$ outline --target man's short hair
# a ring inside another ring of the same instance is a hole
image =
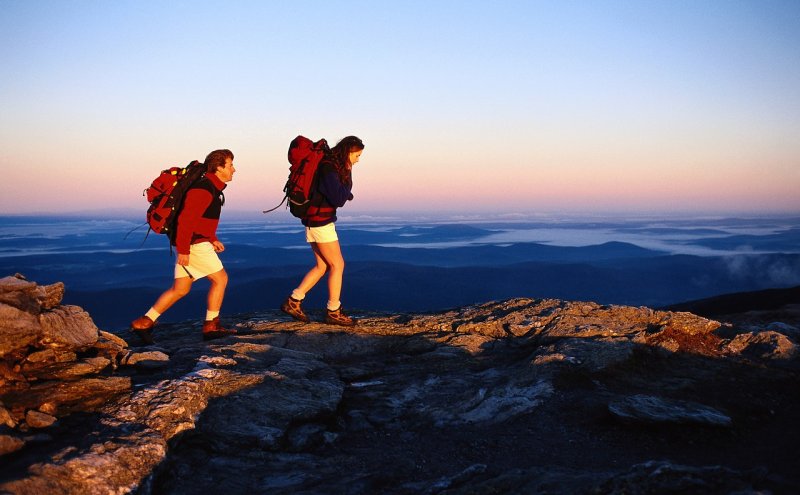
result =
[[[229,158],[233,161],[234,155],[230,150],[226,149],[219,149],[221,150],[216,150],[209,153],[204,162],[207,168],[207,173],[214,173],[219,168],[225,166],[225,161]]]

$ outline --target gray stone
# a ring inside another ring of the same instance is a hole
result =
[[[48,310],[56,307],[62,303],[65,291],[65,286],[61,281],[53,284],[45,286],[39,286],[36,293],[37,301],[42,309]]]
[[[715,426],[728,427],[732,425],[732,419],[725,414],[708,406],[688,401],[672,400],[653,396],[641,395],[635,395],[608,404],[609,411],[619,418],[627,421],[649,423],[702,424]]]
[[[56,422],[57,418],[53,416],[39,411],[34,410],[30,410],[26,412],[25,421],[27,425],[33,428],[46,428],[50,426]]]
[[[104,405],[110,398],[130,390],[132,380],[128,377],[113,377],[101,378],[97,377],[66,381],[49,381],[38,383],[34,383],[24,390],[5,393],[4,400],[8,407],[15,407],[23,409],[38,409],[41,404],[48,403],[53,404],[57,417],[77,411],[92,411]]]
[[[5,425],[12,428],[16,427],[16,422],[13,418],[8,410],[4,407],[2,403],[0,403],[0,425]]]
[[[41,351],[33,352],[27,355],[25,361],[29,363],[39,363],[56,362],[60,363],[74,361],[78,358],[75,352],[49,348]]]
[[[14,435],[10,435],[4,434],[0,431],[0,456],[1,456],[15,452],[21,449],[25,446],[25,441],[21,438]]]
[[[618,365],[630,359],[633,354],[634,345],[630,340],[623,338],[602,338],[598,340],[591,340],[579,338],[565,338],[559,340],[553,347],[557,354],[564,355],[566,361],[592,372],[598,372],[609,367]]]
[[[36,283],[28,281],[12,276],[0,278],[0,304],[7,304],[20,310],[33,314],[38,314],[40,307],[37,298],[38,292]]]
[[[98,341],[99,331],[89,314],[79,307],[75,306],[58,306],[60,307],[42,313],[39,317],[42,329],[42,335],[39,342],[41,346],[56,347],[79,350],[89,348]]]
[[[501,423],[519,415],[527,413],[541,405],[543,401],[552,395],[553,387],[547,382],[540,382],[527,386],[507,386],[491,390],[487,393],[479,390],[475,397],[476,401],[469,401],[464,404],[456,404],[448,411],[440,411],[438,424],[442,425],[442,419],[447,420],[446,416],[453,415],[448,421],[453,424],[457,424],[461,422],[470,423]]]
[[[104,341],[109,343],[114,344],[120,348],[125,348],[129,347],[127,342],[123,339],[116,335],[112,333],[101,330],[99,330],[99,338]]]
[[[792,340],[782,333],[771,331],[762,331],[764,332],[742,334],[735,336],[727,346],[727,350],[734,354],[738,354],[751,359],[790,360],[794,359],[798,357],[798,347]]]
[[[169,356],[162,352],[158,351],[148,351],[146,352],[129,352],[121,359],[120,364],[127,366],[134,366],[145,369],[157,369],[168,365],[170,360]]]
[[[212,356],[202,355],[198,360],[198,366],[209,367],[226,367],[235,366],[239,363],[234,359],[221,356]]]
[[[122,359],[128,354],[128,345],[124,340],[112,334],[101,330],[97,341],[93,344],[92,348],[96,351],[98,355],[106,358],[110,360],[113,368],[116,369],[119,362]]]
[[[39,411],[50,415],[55,416],[58,410],[58,404],[51,402],[45,402],[40,404],[38,408]]]
[[[35,365],[31,363],[27,363],[23,368],[22,372],[27,378],[67,380],[87,375],[95,374],[106,368],[112,362],[108,359],[103,357],[97,357],[93,358],[86,358],[80,361],[74,362],[57,362],[52,364],[42,365]]]
[[[40,339],[42,335],[42,328],[36,315],[5,303],[0,302],[0,360],[4,356],[26,348]]]

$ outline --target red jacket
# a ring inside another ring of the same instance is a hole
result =
[[[221,191],[227,186],[215,174],[206,173],[204,177],[188,190],[185,196],[183,206],[177,220],[176,248],[179,254],[190,254],[190,245],[202,242],[213,242],[217,240],[216,231],[219,221],[221,208],[225,198]]]

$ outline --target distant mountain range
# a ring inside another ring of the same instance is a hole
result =
[[[349,247],[346,252],[349,259],[346,269],[343,298],[346,307],[358,310],[405,311],[430,311],[486,301],[517,297],[552,298],[593,301],[600,303],[656,307],[733,292],[774,287],[777,283],[764,275],[763,267],[797,265],[799,255],[765,255],[739,260],[733,271],[727,257],[665,256],[620,243],[584,248],[556,248],[541,245],[487,246],[444,250]],[[98,270],[58,277],[66,280],[68,287],[66,302],[82,306],[90,312],[99,324],[114,328],[121,326],[148,309],[155,299],[170,283],[171,261],[156,267],[130,256],[102,254],[110,259]],[[305,250],[281,250],[248,246],[231,246],[237,257],[226,264],[230,279],[223,310],[227,313],[242,313],[277,308],[310,267],[311,257]],[[206,283],[201,281],[191,294],[181,301],[165,316],[170,321],[200,317],[203,313]],[[307,297],[307,308],[323,308],[327,297],[324,279]],[[44,274],[39,267],[29,276],[42,281]],[[513,262],[524,257],[538,261]],[[122,267],[122,258],[129,262]],[[390,262],[379,259],[398,259]]]
[[[634,306],[660,307],[732,293],[790,287],[800,284],[800,228],[794,227],[800,220],[790,218],[773,221],[727,219],[695,224],[683,222],[624,222],[455,224],[354,224],[341,228],[340,237],[347,265],[342,299],[346,309],[354,311],[424,312],[513,297],[552,298]],[[0,275],[19,273],[42,284],[64,281],[67,288],[65,303],[83,306],[103,329],[120,329],[147,310],[171,282],[174,259],[163,235],[126,234],[133,224],[125,221],[52,218],[19,219],[0,216]],[[219,234],[227,246],[222,257],[230,280],[223,308],[224,315],[277,309],[314,262],[298,224],[226,223],[221,226]],[[201,318],[204,314],[207,281],[200,281],[194,291],[162,317],[166,322]],[[307,297],[306,307],[311,310],[323,308],[328,295],[324,279]]]

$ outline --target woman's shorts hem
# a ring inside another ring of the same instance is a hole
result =
[[[335,223],[331,223],[318,227],[306,227],[306,241],[309,243],[326,243],[338,241],[338,236],[335,229]]]

